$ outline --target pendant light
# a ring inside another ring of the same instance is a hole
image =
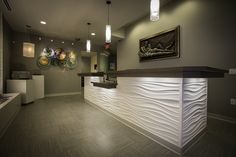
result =
[[[108,22],[106,26],[105,35],[106,39],[105,42],[107,43],[111,43],[111,25],[109,23],[109,9],[111,2],[112,1],[106,1],[106,3],[108,7]]]
[[[159,16],[160,4],[160,0],[151,0],[150,5],[150,20],[153,21],[158,21],[159,20]]]
[[[89,52],[91,51],[91,46],[90,33],[90,27],[91,23],[87,23],[88,27],[88,35],[86,43],[86,51]]]
[[[35,50],[35,44],[33,43],[27,42],[23,42],[23,56],[26,57],[30,58],[34,58]]]
[[[32,32],[31,27],[32,26],[26,25],[26,29],[28,32],[29,37],[28,41],[23,42],[23,56],[26,57],[30,58],[34,58],[35,52],[35,44],[31,42],[30,35],[31,30]]]

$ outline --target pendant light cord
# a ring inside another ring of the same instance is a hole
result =
[[[109,24],[109,3],[108,5],[108,26]]]
[[[109,19],[109,12],[111,1],[107,1],[106,3],[108,8],[107,11],[108,9],[108,26],[110,24]]]
[[[27,41],[28,39],[28,42],[31,42],[31,30],[32,30],[30,25],[26,25],[26,33],[28,37]]]
[[[87,23],[88,27],[88,35],[87,33],[88,37],[87,35],[89,41],[89,37],[90,27],[91,23]]]

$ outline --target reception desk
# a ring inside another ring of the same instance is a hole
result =
[[[84,97],[85,101],[92,105],[96,106],[109,113],[120,121],[152,139],[171,150],[179,154],[184,153],[203,132],[207,125],[207,92],[208,84],[207,78],[218,77],[222,77],[229,71],[207,67],[176,67],[174,68],[146,69],[134,69],[119,71],[113,73],[109,73],[106,75],[115,75],[118,81],[113,83],[116,85],[111,88],[106,88],[105,82],[103,82],[103,77],[104,73],[79,73],[78,75],[85,78]],[[95,86],[100,83],[102,83],[99,86]]]

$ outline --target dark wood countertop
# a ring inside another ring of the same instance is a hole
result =
[[[94,86],[99,87],[105,88],[109,89],[116,88],[117,84],[118,83],[106,82],[90,82],[93,83]]]
[[[184,67],[173,67],[165,68],[145,69],[133,69],[123,70],[115,72],[110,72],[106,73],[109,75],[113,75],[119,77],[174,77],[193,78],[213,78],[224,77],[224,74],[229,72],[228,71],[228,70],[219,69],[205,66],[188,66]],[[80,76],[103,76],[104,73],[100,72],[98,73],[83,73],[77,74]]]
[[[83,76],[81,77],[88,76],[104,76],[104,72],[95,72],[91,73],[78,73],[78,76]]]

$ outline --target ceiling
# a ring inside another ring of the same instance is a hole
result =
[[[107,9],[106,0],[7,0],[13,10],[9,11],[7,10],[2,0],[0,4],[2,9],[5,17],[9,23],[13,30],[23,32],[27,31],[25,25],[30,25],[37,34],[51,37],[55,37],[60,39],[75,40],[75,38],[79,38],[83,41],[85,41],[87,37],[87,22],[91,22],[90,31],[96,33],[96,36],[92,36],[91,38],[93,42],[99,45],[103,45],[105,37],[105,27],[107,20]],[[112,32],[113,32],[134,21],[149,14],[149,6],[150,0],[111,0],[110,15],[110,23],[112,27]],[[171,0],[161,0],[161,5],[164,5]],[[48,22],[46,25],[39,24],[41,20]],[[115,41],[119,40],[113,37],[111,41]]]

